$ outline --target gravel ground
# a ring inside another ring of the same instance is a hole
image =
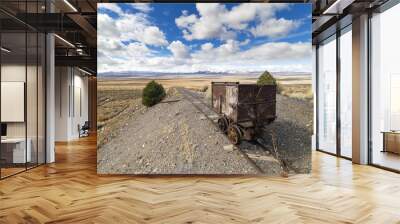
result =
[[[278,153],[278,157],[286,163],[290,170],[296,173],[309,173],[311,170],[311,140],[313,124],[312,125],[313,117],[313,107],[312,103],[302,100],[287,97],[281,95],[277,95],[277,119],[269,125],[265,127],[264,133],[261,134],[264,141],[270,148],[273,148],[273,143],[271,135],[275,136],[276,144],[276,148]]]
[[[276,103],[276,110],[277,119],[273,122],[265,127],[263,131],[259,135],[264,145],[266,145],[268,150],[284,163],[291,173],[309,173],[311,170],[311,140],[313,124],[313,104],[308,101],[284,96],[277,94]],[[203,98],[204,102],[210,105],[210,100],[207,98],[211,97],[211,91],[208,91],[204,93],[194,93],[199,97]],[[239,147],[246,149],[252,147],[246,146],[250,143],[244,142]],[[249,151],[252,153],[261,154],[260,150],[254,149]],[[274,135],[275,143],[273,143],[273,137]]]
[[[178,102],[162,103],[142,111],[140,114],[127,121],[120,129],[118,135],[102,146],[98,148],[98,173],[103,174],[261,174],[226,138],[213,124],[189,102],[177,93],[169,97],[164,101],[179,100]],[[280,175],[281,169],[278,161],[264,152],[265,156],[253,155],[261,166],[265,168],[265,175]],[[251,150],[251,145],[244,145],[245,150]]]
[[[284,164],[275,158],[271,152],[262,147],[257,144],[252,143],[245,141],[241,141],[241,143],[236,146],[242,152],[246,154],[248,158],[250,158],[264,174],[273,175],[281,175],[286,176],[289,171],[291,170],[287,170]],[[211,102],[209,98],[205,97],[206,93],[199,92],[195,91],[186,90],[189,92],[186,96],[190,98],[190,101],[200,107],[203,113],[208,115],[213,118],[217,118],[213,120],[215,124],[217,122],[218,114],[214,112],[211,108]],[[204,103],[196,103],[201,100]]]

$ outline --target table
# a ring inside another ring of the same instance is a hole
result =
[[[383,134],[383,148],[382,152],[390,152],[398,154],[400,154],[400,131],[384,131]]]
[[[6,139],[1,139],[2,151],[1,153],[2,159],[5,159],[7,163],[12,163],[17,164],[22,163],[31,162],[31,145],[32,143],[30,138],[27,138],[25,143],[25,138],[4,138]],[[26,142],[28,143],[25,152],[25,146]]]

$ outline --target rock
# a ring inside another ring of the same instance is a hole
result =
[[[234,146],[231,144],[229,145],[222,146],[224,147],[222,148],[226,151],[233,151],[234,150]]]
[[[287,171],[281,171],[281,173],[280,173],[282,177],[286,177],[286,179],[289,175]]]

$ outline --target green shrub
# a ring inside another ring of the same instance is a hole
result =
[[[267,71],[265,71],[258,79],[257,84],[260,85],[276,85],[277,83],[276,84],[276,79]]]
[[[143,90],[142,97],[142,104],[148,107],[150,107],[156,104],[162,100],[166,95],[165,91],[162,85],[158,83],[153,80],[147,84]]]

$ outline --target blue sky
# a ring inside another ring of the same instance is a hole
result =
[[[258,3],[236,4],[216,4],[204,3],[200,4],[122,3],[101,3],[98,9],[98,68],[100,73],[105,72],[131,71],[182,72],[212,71],[219,72],[245,72],[269,70],[278,71],[309,72],[311,68],[311,4],[286,4]]]

